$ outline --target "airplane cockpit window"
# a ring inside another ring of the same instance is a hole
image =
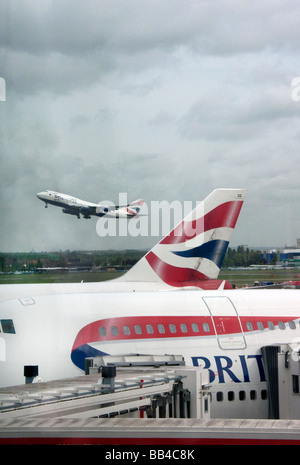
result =
[[[2,319],[0,320],[1,324],[3,333],[15,334],[15,328],[12,319]]]

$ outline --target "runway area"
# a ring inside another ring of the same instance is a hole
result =
[[[0,284],[52,283],[67,282],[78,283],[83,282],[95,282],[113,279],[121,276],[124,272],[113,270],[112,271],[62,272],[29,273],[7,274],[0,274]],[[273,282],[276,284],[288,281],[296,281],[300,280],[300,268],[266,269],[239,268],[231,269],[221,269],[219,277],[235,285],[237,288],[247,286],[253,286],[254,282],[258,281],[259,283],[266,282]]]

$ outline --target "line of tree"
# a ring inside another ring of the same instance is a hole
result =
[[[147,252],[139,250],[130,250],[118,251],[114,250],[104,251],[68,251],[62,251],[49,253],[45,252],[15,253],[0,253],[0,272],[29,271],[33,271],[38,268],[49,267],[84,266],[97,267],[106,266],[130,268]],[[264,263],[261,250],[251,250],[242,246],[235,248],[228,248],[222,264],[222,268],[233,267],[246,267],[251,265]]]
[[[120,251],[109,250],[107,251],[68,251],[63,251],[47,253],[48,252],[34,252],[0,253],[0,272],[30,271],[34,271],[41,268],[54,267],[61,267],[65,268],[78,267],[94,268],[101,267],[121,267],[128,268],[134,265],[145,253],[145,251],[128,250]]]
[[[252,265],[257,265],[265,263],[264,259],[262,257],[262,252],[259,250],[251,250],[242,246],[236,248],[228,248],[222,265],[223,268],[230,267],[246,267]]]

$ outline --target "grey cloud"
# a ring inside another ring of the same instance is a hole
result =
[[[155,126],[167,125],[173,122],[174,122],[175,119],[173,115],[172,115],[168,112],[164,110],[160,110],[150,121],[149,119],[149,124]]]
[[[291,101],[291,79],[299,74],[299,55],[300,33],[298,22],[300,6],[291,0],[242,3],[236,0],[217,1],[147,0],[106,1],[52,0],[23,2],[9,0],[0,4],[0,75],[6,79],[7,101],[0,103],[1,139],[1,195],[5,209],[2,215],[1,244],[4,249],[19,250],[23,249],[127,247],[127,237],[99,241],[93,222],[75,222],[55,208],[45,210],[34,194],[43,189],[55,189],[92,201],[109,200],[117,202],[119,192],[127,192],[129,199],[143,197],[147,200],[200,200],[214,188],[239,186],[248,188],[248,198],[234,236],[235,243],[263,244],[295,240],[300,227],[298,202],[299,190],[300,102]],[[293,213],[287,227],[280,219],[285,210]],[[133,245],[143,247],[153,240],[148,237],[143,243],[137,239]]]
[[[191,50],[196,56],[212,55],[225,56],[259,51],[270,48],[274,50],[291,49],[299,50],[300,36],[297,20],[299,7],[290,1],[275,5],[272,1],[248,3],[244,8],[238,8],[236,1],[221,1],[213,6],[208,2],[184,2],[177,0],[163,2],[130,0],[126,2],[110,1],[108,9],[106,2],[67,0],[60,2],[48,1],[41,3],[30,1],[22,3],[11,0],[1,4],[0,11],[1,22],[0,39],[2,46],[2,56],[6,64],[6,75],[8,82],[13,82],[15,90],[31,93],[35,91],[44,90],[56,93],[98,82],[112,73],[130,74],[157,66],[162,67],[167,66],[173,54],[180,50]]]
[[[214,94],[206,94],[201,97],[178,122],[178,127],[180,132],[183,136],[189,138],[228,139],[243,139],[256,138],[266,131],[267,128],[279,120],[291,120],[299,117],[299,109],[294,103],[291,98],[291,87],[282,84],[277,87],[265,88],[261,86],[255,90],[250,90],[245,86],[241,88],[236,88],[231,92]]]

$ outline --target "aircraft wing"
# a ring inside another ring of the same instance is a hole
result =
[[[124,218],[130,218],[138,214],[144,202],[144,199],[138,199],[134,201],[124,205],[117,205],[109,206],[99,205],[96,209],[96,215],[101,217],[102,216],[119,218],[123,217]]]
[[[88,206],[73,205],[71,206],[67,206],[62,209],[63,213],[72,215],[76,216],[80,219],[80,213],[85,219],[91,218],[91,215],[95,215],[96,213],[96,207]]]
[[[75,205],[71,205],[64,207],[62,211],[67,214],[73,215],[78,217],[79,219],[81,214],[85,219],[89,219],[92,216],[104,217],[102,216],[117,218],[130,218],[138,214],[144,202],[141,198],[126,205],[109,205],[99,204]]]

